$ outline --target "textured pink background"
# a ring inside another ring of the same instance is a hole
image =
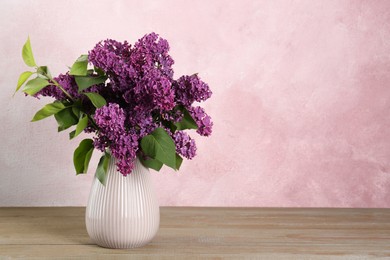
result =
[[[214,135],[209,138],[198,138],[198,157],[192,161],[185,161],[179,174],[167,169],[153,175],[161,205],[224,206],[380,207],[390,207],[390,1],[255,1],[20,1],[2,0],[0,4],[0,44],[1,94],[0,135],[2,147],[0,151],[0,205],[86,205],[94,168],[85,176],[73,176],[72,152],[82,138],[69,142],[65,133],[57,134],[54,119],[29,124],[33,113],[48,101],[38,101],[19,94],[11,98],[18,75],[25,69],[20,54],[24,40],[30,35],[36,59],[41,65],[48,64],[54,75],[62,72],[82,53],[93,47],[98,40],[109,38],[133,42],[147,32],[156,31],[170,42],[176,75],[198,73],[212,88],[215,95],[204,105],[215,121]],[[92,165],[97,163],[98,153],[93,156]]]

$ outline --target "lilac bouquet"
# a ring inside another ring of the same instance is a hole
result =
[[[53,115],[58,123],[58,132],[76,126],[69,134],[70,139],[74,138],[82,132],[93,133],[95,137],[82,140],[74,153],[73,159],[77,175],[87,172],[90,159],[95,148],[103,152],[95,174],[103,184],[111,155],[117,159],[117,169],[125,176],[131,173],[134,167],[134,160],[138,157],[144,166],[159,171],[164,164],[176,170],[180,168],[183,158],[192,159],[196,154],[195,141],[184,130],[193,129],[202,136],[209,136],[212,131],[212,121],[203,108],[193,103],[207,100],[213,94],[206,83],[201,80],[197,74],[187,75],[174,79],[172,66],[175,62],[170,55],[168,42],[153,32],[141,38],[132,46],[126,41],[122,43],[111,39],[99,42],[88,54],[79,57],[67,73],[52,77],[47,66],[37,66],[33,56],[29,38],[23,47],[22,56],[26,65],[35,69],[35,72],[27,71],[22,73],[19,78],[16,91],[25,83],[23,90],[26,94],[38,98],[42,96],[53,97],[55,101],[45,106],[35,114],[32,121],[37,121]],[[33,74],[37,77],[27,81]]]

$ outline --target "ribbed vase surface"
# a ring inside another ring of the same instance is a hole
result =
[[[135,166],[131,174],[124,176],[116,170],[116,160],[112,156],[108,168],[106,184],[102,185],[96,177],[94,178],[86,210],[86,228],[91,239],[99,246],[110,248],[130,248],[139,247],[144,245],[151,241],[158,231],[160,219],[159,207],[153,187],[149,170],[143,166],[137,157],[135,162]]]

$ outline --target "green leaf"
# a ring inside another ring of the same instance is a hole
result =
[[[179,170],[183,161],[182,157],[176,153],[176,170]]]
[[[69,133],[69,138],[70,140],[74,138],[75,136],[75,134],[76,130],[74,130]]]
[[[82,103],[80,99],[78,99],[71,103],[72,107],[72,110],[74,114],[75,114],[77,118],[80,118],[82,114],[81,109],[82,111]]]
[[[96,177],[104,186],[106,182],[107,171],[111,157],[109,153],[105,152],[103,156],[100,158],[98,166],[96,170]]]
[[[47,66],[40,66],[39,68],[38,66],[37,73],[47,78],[51,78],[51,75],[49,70]]]
[[[85,173],[87,172],[89,164],[93,151],[94,148],[92,139],[85,139],[81,141],[79,145],[74,152],[73,159],[74,164],[76,172],[76,174]]]
[[[105,74],[105,72],[101,69],[97,67],[94,67],[94,71],[100,76],[104,76]]]
[[[173,134],[177,129],[177,125],[176,127],[175,123],[168,121],[164,121],[163,123],[170,129]]]
[[[75,133],[73,137],[76,137],[77,136],[87,127],[88,123],[88,117],[85,115],[78,123],[76,127]]]
[[[26,65],[30,67],[35,67],[37,66],[34,59],[30,42],[30,39],[29,36],[26,42],[23,47],[22,52],[22,57]]]
[[[99,108],[105,105],[106,105],[106,100],[100,95],[96,93],[90,92],[86,92],[88,93],[82,93],[84,94],[90,99],[93,105],[97,108]]]
[[[70,70],[70,75],[79,76],[86,76],[87,74],[88,59],[88,55],[81,55],[75,62],[72,66]]]
[[[146,136],[142,138],[141,143],[141,147],[144,153],[148,156],[159,161],[172,168],[176,170],[176,148],[174,142],[167,132],[162,128],[156,128],[153,132]]]
[[[141,155],[140,158],[139,156],[141,162],[145,167],[153,169],[157,171],[158,171],[162,168],[163,164],[163,163],[155,159],[150,158],[146,159],[143,159]]]
[[[190,114],[186,108],[182,107],[180,108],[179,108],[183,113],[183,117],[181,121],[176,123],[175,122],[175,126],[177,127],[177,130],[196,129],[198,129],[198,127],[195,121]]]
[[[86,153],[84,163],[84,172],[86,173],[88,171],[89,163],[93,153],[94,149],[94,147],[93,147]]]
[[[72,106],[72,111],[74,115],[78,118],[80,118],[81,114],[81,110],[80,107],[79,107],[75,105]]]
[[[66,108],[65,107],[63,103],[59,102],[55,102],[46,105],[33,116],[32,122],[40,120],[46,118],[55,114]]]
[[[37,77],[37,78],[30,80],[27,82],[23,90],[23,92],[27,93],[27,94],[32,96],[34,95],[42,89],[50,84],[48,80],[41,78]]]
[[[22,73],[19,77],[16,90],[14,91],[17,92],[20,88],[25,82],[33,73],[34,72],[26,71]]]
[[[77,124],[79,120],[78,119],[74,114],[72,108],[73,107],[67,107],[54,115],[57,122],[59,126],[58,125],[58,130],[59,132],[64,130],[72,126]]]
[[[107,79],[107,77],[105,76],[100,76],[96,77],[92,76],[75,76],[75,80],[78,86],[78,88],[79,92],[90,87],[90,86],[99,84],[104,83]]]

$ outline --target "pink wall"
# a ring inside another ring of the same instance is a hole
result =
[[[49,65],[54,75],[64,71],[78,56],[94,46],[98,40],[109,38],[133,42],[147,32],[156,31],[170,42],[172,55],[176,61],[175,70],[177,76],[197,72],[212,88],[215,95],[204,105],[215,121],[214,134],[209,138],[198,138],[198,157],[191,161],[185,161],[179,174],[167,169],[153,175],[161,205],[220,206],[385,207],[390,207],[390,1],[311,1],[242,1],[20,1],[2,0],[0,4],[0,45],[1,93],[0,136],[3,147],[0,151],[0,206],[13,205],[85,205],[93,175],[93,166],[88,175],[74,177],[71,154],[81,139],[69,142],[66,134],[57,134],[54,119],[30,124],[31,115],[48,101],[25,98],[20,93],[11,99],[18,74],[25,69],[20,54],[24,40],[30,35],[37,62]],[[97,164],[97,152],[92,163]]]

